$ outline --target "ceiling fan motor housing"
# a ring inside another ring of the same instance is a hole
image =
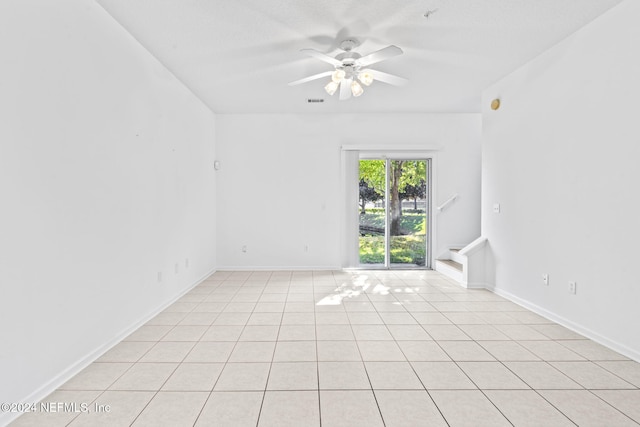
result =
[[[356,52],[350,50],[344,51],[346,52],[341,53],[335,57],[336,60],[341,61],[342,65],[337,65],[335,68],[338,70],[343,70],[346,74],[346,78],[355,78],[361,68],[356,61],[363,56]]]
[[[348,52],[350,51],[354,48],[360,45],[359,41],[355,39],[346,39],[342,41],[340,45],[340,49],[346,51],[344,52]]]
[[[336,69],[342,69],[345,73],[345,78],[350,79],[354,79],[356,78],[358,73],[359,73],[360,67],[357,66],[352,64],[347,64],[349,65],[344,65],[341,67],[336,67]]]

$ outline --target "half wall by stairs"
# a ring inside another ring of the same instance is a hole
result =
[[[485,288],[484,271],[485,267],[484,260],[484,249],[488,240],[482,236],[475,240],[463,248],[452,248],[436,260],[435,265],[435,270],[451,278],[459,283],[466,288]]]

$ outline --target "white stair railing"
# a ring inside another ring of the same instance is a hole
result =
[[[437,208],[438,211],[441,211],[451,203],[458,197],[458,194],[457,194],[452,195],[452,196],[439,206]]]

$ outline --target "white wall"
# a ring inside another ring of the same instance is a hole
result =
[[[483,103],[482,234],[489,239],[490,254],[488,266],[490,285],[530,306],[635,358],[640,358],[640,309],[640,283],[637,269],[640,237],[640,193],[637,188],[640,181],[640,132],[638,128],[640,91],[640,28],[637,24],[640,2],[627,0],[531,62],[486,90]],[[497,112],[489,109],[490,99],[501,98],[502,106]],[[577,281],[577,295],[568,294],[568,281]],[[542,273],[550,273],[550,286],[542,286]],[[501,204],[501,214],[491,213],[494,201]]]
[[[31,402],[104,350],[105,346],[187,289],[215,267],[215,175],[212,167],[215,131],[213,114],[94,3],[81,0],[22,0],[0,2],[0,182],[0,324],[3,328],[0,340],[0,402]],[[157,284],[157,272],[162,272],[164,281]],[[190,258],[190,267],[185,270],[185,259]],[[179,274],[174,273],[174,264],[179,263]]]
[[[434,193],[438,204],[454,193],[461,195],[455,204],[437,217],[437,254],[447,245],[465,244],[478,237],[480,230],[480,114],[443,115],[413,114],[381,115],[221,115],[216,116],[216,150],[221,166],[218,176],[218,268],[337,268],[342,266],[345,258],[343,251],[345,235],[341,230],[343,218],[343,186],[341,182],[341,146],[346,145],[374,146],[379,145],[442,146],[437,153]],[[243,245],[247,245],[247,253],[240,251]],[[367,102],[363,99],[349,102]],[[306,244],[309,248],[308,252],[303,251]]]

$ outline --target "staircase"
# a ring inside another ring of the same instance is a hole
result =
[[[441,273],[462,284],[464,280],[464,268],[465,260],[459,253],[461,248],[452,248],[446,255],[436,260],[436,271]]]
[[[435,261],[435,270],[449,277],[457,282],[465,288],[480,288],[485,287],[484,270],[484,250],[487,240],[486,238],[480,237],[463,248],[452,248]]]

